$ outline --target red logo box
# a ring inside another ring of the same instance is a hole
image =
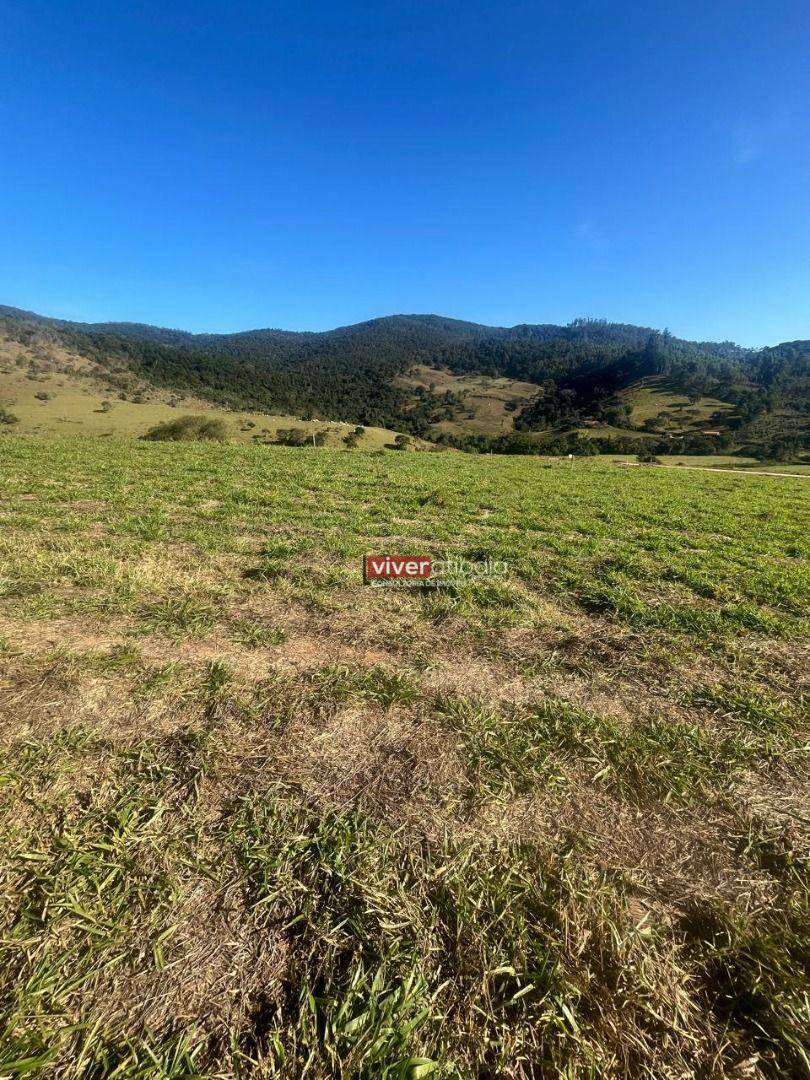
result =
[[[400,556],[378,555],[369,555],[364,557],[364,581],[402,579],[426,579],[431,577],[431,557],[410,555]]]

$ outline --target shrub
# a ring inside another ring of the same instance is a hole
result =
[[[227,437],[227,428],[223,420],[200,415],[188,415],[162,422],[149,429],[142,438],[153,441],[193,441],[198,440],[225,441]]]
[[[296,428],[282,429],[277,430],[276,438],[276,442],[281,445],[301,447],[307,445],[311,438],[306,429]]]
[[[298,447],[306,446],[313,441],[315,446],[322,446],[326,441],[327,431],[322,429],[314,433],[309,433],[306,429],[298,428],[291,428],[287,429],[278,429],[276,436],[276,443],[282,445]]]
[[[0,406],[0,424],[11,425],[15,424],[19,422],[19,418],[15,415],[7,411],[4,407]]]

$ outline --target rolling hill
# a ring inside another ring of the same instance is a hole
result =
[[[396,315],[320,333],[264,329],[232,334],[201,334],[124,322],[84,324],[49,318],[14,308],[0,307],[0,338],[43,357],[69,353],[118,395],[180,396],[235,412],[348,422],[398,431],[467,448],[512,446],[580,431],[595,441],[622,437],[665,443],[680,440],[764,452],[781,448],[795,454],[807,443],[810,384],[810,341],[797,341],[755,351],[731,343],[691,342],[645,327],[580,319],[564,327],[550,324],[493,327],[431,315]]]
[[[144,436],[152,427],[188,414],[201,414],[223,423],[227,438],[239,442],[278,441],[280,432],[293,428],[322,445],[338,447],[355,427],[347,422],[318,420],[305,421],[296,416],[227,408],[205,398],[161,388],[140,377],[107,364],[99,364],[55,340],[21,342],[0,334],[0,432],[45,437],[114,437],[135,438]],[[355,444],[364,449],[377,450],[393,444],[397,432],[369,425]],[[420,440],[412,441],[415,448],[423,446]],[[13,419],[13,423],[3,423],[3,417]]]

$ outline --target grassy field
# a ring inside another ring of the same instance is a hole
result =
[[[701,396],[693,404],[686,395],[672,390],[664,376],[653,376],[641,380],[619,393],[619,397],[629,408],[633,424],[642,424],[645,420],[652,419],[664,413],[669,416],[669,426],[678,429],[697,429],[722,423],[727,416],[734,413],[733,405],[710,396]]]
[[[808,489],[806,480],[622,467],[597,459],[569,467],[538,459],[296,450],[275,447],[6,438],[0,439],[0,890],[0,1077],[544,1077],[752,1078],[808,1075],[806,722]],[[437,590],[383,590],[362,586],[361,555],[385,552],[505,561],[506,571]]]

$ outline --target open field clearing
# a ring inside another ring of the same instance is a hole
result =
[[[514,418],[523,406],[537,396],[538,388],[536,384],[505,378],[480,375],[456,375],[449,371],[417,365],[407,373],[396,377],[393,381],[396,386],[428,389],[439,395],[449,392],[458,402],[456,419],[449,419],[433,425],[434,433],[443,432],[455,434],[473,433],[496,434],[514,430]]]
[[[620,397],[629,407],[633,421],[638,424],[661,415],[668,415],[673,425],[684,427],[704,426],[716,421],[721,421],[735,410],[732,405],[710,396],[698,395],[693,401],[685,394],[672,391],[668,386],[666,378],[662,376],[651,376],[622,391]]]
[[[0,441],[0,952],[0,1077],[280,1077],[735,1078],[808,1076],[808,853],[806,676],[808,669],[807,480],[579,462],[450,454],[382,454],[275,447],[2,437]],[[383,552],[505,563],[506,569],[443,589],[376,589],[362,585],[361,556]]]

